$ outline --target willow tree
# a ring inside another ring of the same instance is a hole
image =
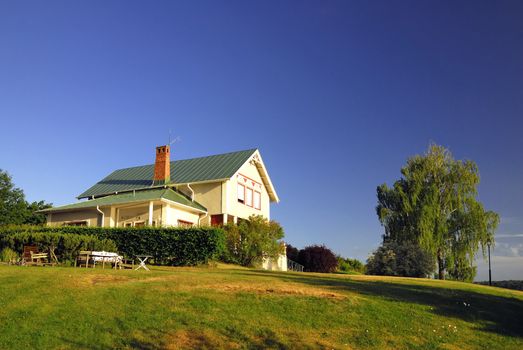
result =
[[[471,280],[475,274],[474,258],[480,247],[484,257],[487,244],[494,242],[494,233],[499,221],[499,216],[491,211],[486,211],[477,198],[477,189],[480,179],[477,165],[471,160],[462,161],[454,159],[449,151],[442,146],[430,145],[426,154],[410,158],[401,170],[402,176],[390,189],[385,183],[377,188],[378,204],[376,209],[380,222],[385,227],[384,241],[390,240],[398,242],[407,241],[416,242],[420,248],[432,254],[437,261],[439,278],[444,279],[447,270],[452,278],[463,280]]]

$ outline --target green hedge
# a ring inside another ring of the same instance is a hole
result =
[[[222,229],[211,227],[179,228],[156,228],[152,227],[140,228],[110,228],[88,227],[75,227],[71,226],[59,227],[37,226],[11,226],[0,228],[0,248],[9,247],[19,252],[21,251],[20,243],[16,244],[8,243],[14,240],[30,243],[29,237],[33,237],[38,244],[38,234],[47,237],[64,237],[64,242],[69,242],[70,236],[89,237],[102,243],[114,242],[116,250],[127,257],[133,258],[139,254],[152,255],[154,263],[179,266],[200,264],[218,256],[222,252],[224,245],[224,234]]]
[[[116,245],[111,239],[103,239],[93,235],[80,235],[71,233],[53,232],[41,232],[34,230],[26,230],[6,231],[0,228],[0,251],[5,248],[9,248],[21,255],[23,252],[23,247],[27,245],[34,245],[38,247],[40,252],[47,252],[57,257],[60,262],[73,262],[78,254],[80,250],[99,250],[112,251],[116,250]]]

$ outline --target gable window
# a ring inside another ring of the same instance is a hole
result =
[[[253,190],[249,188],[246,188],[245,197],[245,204],[248,206],[252,207],[253,205]]]
[[[238,202],[243,203],[245,203],[245,186],[238,184],[237,189],[237,194]]]
[[[261,193],[257,191],[254,191],[254,208],[260,210],[261,208]]]

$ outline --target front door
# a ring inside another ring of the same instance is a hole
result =
[[[223,225],[223,214],[217,214],[215,215],[211,215],[211,226],[218,226]]]

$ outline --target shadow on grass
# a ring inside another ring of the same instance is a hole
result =
[[[365,295],[380,297],[387,300],[408,303],[430,306],[435,314],[448,317],[452,317],[478,324],[478,329],[506,336],[523,337],[523,301],[516,298],[504,297],[457,289],[408,284],[389,282],[342,279],[325,276],[315,276],[266,271],[246,272],[238,270],[238,274],[252,275],[253,274],[266,275],[286,281],[306,284],[318,287],[325,287],[332,290],[353,292]]]
[[[121,344],[105,345],[99,344],[95,342],[85,342],[75,339],[61,337],[61,341],[65,344],[71,345],[78,349],[98,350],[102,350],[110,348],[128,348],[146,350],[158,350],[165,349],[166,345],[162,337],[162,331],[155,329],[150,328],[142,330],[142,334],[140,337],[136,337],[129,334],[125,339],[121,339]],[[107,329],[102,332],[113,333],[112,329]]]
[[[139,335],[134,335],[127,332],[126,338],[123,338],[117,343],[110,346],[84,342],[76,339],[61,338],[62,342],[79,349],[100,350],[111,348],[125,348],[147,350],[161,350],[175,346],[180,349],[194,349],[207,350],[237,348],[240,343],[244,349],[255,350],[271,349],[284,350],[290,350],[291,348],[279,340],[278,336],[272,331],[268,329],[260,329],[255,335],[249,335],[234,327],[229,326],[219,330],[213,330],[207,333],[197,329],[179,329],[168,332],[157,328],[147,327],[140,330]],[[101,332],[110,333],[118,329],[119,319],[116,319],[114,329],[105,329]]]

